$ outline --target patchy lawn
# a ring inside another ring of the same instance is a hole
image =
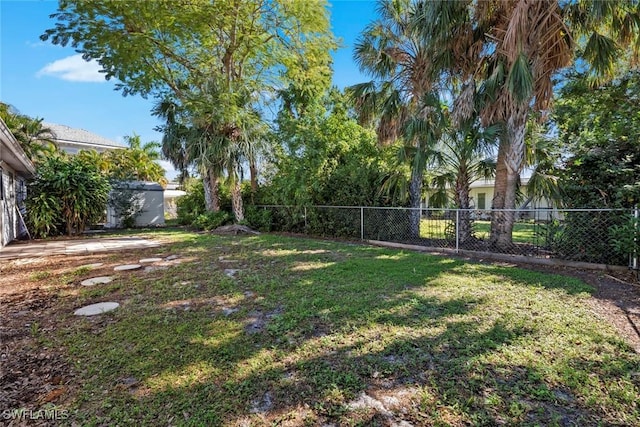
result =
[[[159,232],[153,234],[174,242],[158,248],[117,253],[4,262],[0,267],[1,338],[3,371],[0,383],[0,411],[22,408],[66,411],[64,423],[80,425],[456,425],[640,425],[640,356],[591,307],[593,289],[578,279],[503,266],[479,264],[429,255],[325,241],[274,236],[231,237],[177,232]],[[153,256],[165,257],[175,254],[179,259],[158,263],[149,271],[113,272],[113,267]],[[82,305],[113,300],[122,305],[113,312],[85,319],[72,314]],[[84,278],[113,275],[113,282],[88,288],[78,285]],[[104,265],[93,270],[77,266],[103,261]]]

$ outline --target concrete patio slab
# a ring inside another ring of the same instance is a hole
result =
[[[44,257],[54,255],[76,255],[133,249],[155,248],[161,246],[161,242],[135,236],[125,236],[121,237],[107,237],[84,239],[75,239],[47,241],[14,242],[0,249],[0,261],[27,258],[31,258]]]

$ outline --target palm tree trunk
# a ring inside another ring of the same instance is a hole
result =
[[[409,225],[410,237],[419,237],[420,229],[420,218],[421,208],[420,210],[422,187],[422,173],[414,168],[412,171],[409,190],[410,202],[410,221]]]
[[[220,211],[219,190],[219,180],[216,174],[211,169],[207,169],[206,173],[204,174],[203,181],[204,193],[205,199],[205,203],[207,211],[217,212]]]
[[[257,192],[258,186],[257,177],[258,173],[257,166],[254,160],[251,160],[249,164],[250,173],[251,195],[251,203],[254,204],[255,202],[255,197]]]
[[[241,191],[241,187],[240,180],[235,179],[232,184],[231,188],[232,204],[232,208],[235,219],[237,223],[238,223],[244,220],[244,213],[242,196]]]
[[[472,227],[471,216],[469,211],[470,205],[469,175],[467,170],[463,167],[459,171],[456,181],[455,188],[455,204],[460,209],[458,217],[458,234],[460,243],[464,243],[470,240],[472,235]]]
[[[527,119],[527,108],[525,104],[515,107],[506,124],[506,130],[505,137],[501,139],[498,155],[494,192],[490,242],[492,247],[505,249],[512,245],[512,232],[515,219],[516,198],[517,186],[524,159],[526,123]]]

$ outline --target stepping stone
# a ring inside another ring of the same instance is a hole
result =
[[[175,259],[179,258],[179,255],[172,255],[168,256],[164,259],[167,261],[175,260]]]
[[[96,277],[87,279],[82,281],[80,284],[83,286],[88,286],[86,287],[93,286],[99,284],[103,284],[110,283],[113,279],[112,277],[108,276],[99,276],[101,277]]]
[[[119,307],[119,303],[115,302],[104,302],[88,305],[76,310],[73,315],[82,316],[90,316],[102,314],[113,310]]]
[[[144,269],[145,272],[151,272],[163,270],[166,270],[170,267],[164,266],[146,266]]]
[[[79,269],[83,268],[92,269],[97,268],[105,264],[103,263],[94,263],[90,264],[85,264],[75,268]]]
[[[120,271],[135,270],[141,268],[141,265],[139,264],[131,264],[129,265],[122,265],[114,267],[114,271]]]
[[[147,263],[152,263],[159,262],[163,260],[162,258],[146,258],[138,260],[140,261],[138,262],[142,264]]]
[[[225,269],[224,272],[224,274],[228,276],[228,277],[235,278],[235,274],[239,272],[241,270],[233,269]]]
[[[225,316],[229,316],[234,313],[238,312],[239,310],[238,308],[224,307],[222,311]]]

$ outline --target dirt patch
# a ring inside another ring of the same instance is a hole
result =
[[[64,255],[17,259],[0,261],[0,411],[16,411],[22,408],[28,411],[35,411],[66,407],[76,396],[76,374],[64,348],[55,348],[55,337],[71,320],[76,302],[73,296],[78,293],[81,281],[99,275],[113,274],[113,267],[123,260],[156,254],[157,248],[128,251],[124,254],[107,253],[68,256]],[[51,425],[52,420],[44,418],[29,421],[28,425]],[[103,264],[90,269],[85,265],[99,263]]]
[[[628,343],[633,347],[636,352],[640,354],[640,281],[635,272],[587,270],[556,266],[546,266],[518,263],[509,264],[521,268],[548,273],[564,275],[577,278],[594,287],[593,298],[587,301],[591,308],[598,316],[612,324]]]

